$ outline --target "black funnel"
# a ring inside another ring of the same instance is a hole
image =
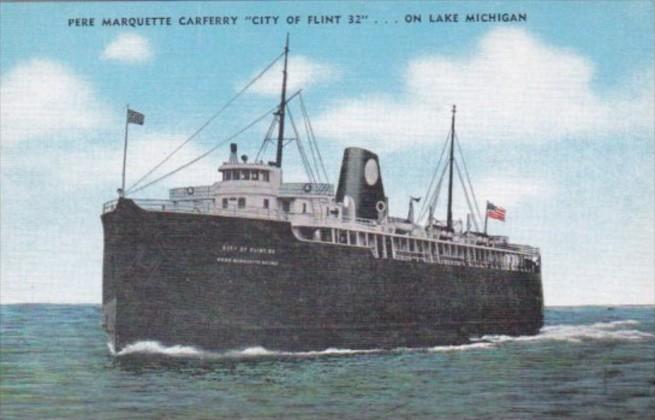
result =
[[[378,156],[370,151],[359,148],[346,148],[344,153],[336,197],[336,201],[344,205],[344,211],[346,215],[348,209],[352,210],[354,204],[354,216],[358,218],[373,219],[378,219],[381,212],[386,214],[387,202],[384,192],[380,169]]]

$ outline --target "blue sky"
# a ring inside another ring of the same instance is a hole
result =
[[[377,2],[236,2],[0,4],[0,138],[2,142],[1,259],[1,302],[99,302],[101,297],[102,233],[99,217],[102,203],[114,197],[119,181],[125,103],[147,115],[144,127],[131,126],[128,184],[142,174],[205,121],[249,79],[280,53],[286,32],[291,33],[291,88],[302,87],[332,182],[336,181],[343,147],[350,145],[366,147],[379,153],[383,177],[393,214],[406,214],[408,195],[423,196],[448,131],[450,105],[457,102],[458,133],[479,201],[490,200],[508,209],[507,223],[491,222],[489,232],[509,235],[512,240],[541,247],[544,263],[544,286],[547,305],[655,303],[655,175],[653,119],[653,7],[651,2]],[[170,168],[204,151],[276,104],[279,76],[273,72],[187,146]],[[226,158],[227,148],[143,193],[149,197],[165,196],[168,187],[213,183],[217,178],[216,167]],[[429,14],[489,13],[528,13],[527,23],[427,23]],[[103,17],[171,16],[174,26],[125,28],[98,26]],[[184,27],[174,23],[182,16],[238,16],[237,25]],[[267,120],[238,138],[241,150],[254,156],[266,130]],[[243,19],[252,15],[301,16],[301,23],[254,26]],[[308,25],[308,15],[342,15],[341,25]],[[290,149],[284,179],[298,179],[302,172]],[[96,17],[95,28],[68,27],[68,18]],[[361,25],[344,25],[349,13],[369,16]],[[405,14],[422,14],[423,23],[404,24]],[[464,218],[463,196],[456,195],[457,218]]]

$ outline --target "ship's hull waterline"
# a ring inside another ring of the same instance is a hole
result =
[[[145,211],[129,200],[121,199],[116,209],[102,216],[104,231],[103,295],[104,323],[116,351],[135,341],[154,340],[166,345],[192,345],[202,349],[220,351],[260,346],[273,350],[301,351],[331,348],[363,349],[430,346],[464,343],[471,337],[487,334],[525,335],[537,333],[543,324],[543,299],[540,273],[502,270],[375,258],[367,249],[296,240],[288,222],[207,215]]]

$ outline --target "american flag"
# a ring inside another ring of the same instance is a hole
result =
[[[505,220],[506,210],[503,208],[497,206],[490,202],[487,202],[487,216],[490,218],[502,221],[504,222]]]
[[[127,112],[127,122],[135,124],[142,125],[144,124],[144,114],[128,109]]]

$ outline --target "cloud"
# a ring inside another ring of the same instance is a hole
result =
[[[135,33],[122,33],[107,45],[101,55],[101,59],[118,61],[123,63],[134,64],[145,63],[152,59],[153,53],[150,42],[147,38]]]
[[[89,82],[65,65],[52,60],[37,58],[17,65],[5,75],[3,75],[0,90],[0,119],[2,123],[0,127],[3,145],[47,135],[50,138],[69,134],[89,131],[108,124],[107,109],[97,100],[95,91]]]
[[[108,143],[88,142],[80,144],[76,148],[60,147],[56,144],[43,145],[39,147],[39,153],[35,153],[28,159],[24,158],[25,150],[9,150],[3,172],[19,175],[17,179],[28,180],[33,176],[46,180],[53,189],[47,191],[68,194],[74,191],[95,190],[112,195],[120,185],[123,153],[123,144],[122,133],[105,133],[110,137],[115,134],[114,140]],[[174,149],[186,139],[187,135],[162,132],[138,132],[139,128],[135,128],[130,131],[127,161],[127,187],[131,186],[134,182],[166,157],[168,153]],[[218,178],[217,166],[221,156],[221,149],[213,154],[143,192],[147,194],[154,191],[166,197],[168,187],[190,185],[213,184]],[[203,154],[207,148],[192,144],[188,144],[177,153],[166,163],[140,185],[144,184]],[[228,149],[226,144],[223,154],[227,157]],[[143,194],[138,192],[137,197]]]
[[[531,143],[571,137],[605,137],[613,135],[640,132],[652,129],[653,99],[652,70],[645,70],[614,91],[599,93],[593,88],[594,65],[590,60],[572,51],[549,45],[522,29],[497,29],[486,34],[471,55],[461,57],[434,55],[418,57],[408,62],[403,75],[404,91],[399,97],[393,97],[377,92],[357,98],[341,99],[317,119],[315,126],[319,135],[350,144],[372,145],[389,149],[404,147],[409,143],[429,143],[441,141],[449,127],[451,104],[457,104],[457,127],[468,143]]]
[[[490,201],[499,206],[504,208],[515,217],[517,210],[532,202],[546,202],[557,193],[557,188],[552,182],[539,178],[535,178],[506,175],[498,175],[494,174],[486,177],[475,183],[473,187],[478,207],[480,211],[481,223],[484,218],[485,205],[486,201]],[[453,212],[456,219],[470,213],[466,198],[459,182],[455,181],[453,193]],[[438,219],[444,217],[447,200],[447,178],[441,188],[435,214]],[[393,197],[402,197],[403,200],[407,200],[409,196],[403,189],[394,192]],[[427,201],[421,201],[422,216],[427,216]],[[469,195],[473,209],[473,213],[476,213],[473,197]],[[408,201],[400,201],[401,208],[406,205]]]
[[[289,92],[294,92],[300,89],[305,89],[312,85],[323,83],[328,83],[340,78],[341,72],[336,68],[328,64],[315,61],[307,57],[299,55],[289,56],[288,69],[289,69],[288,76],[287,88]],[[279,95],[281,91],[283,64],[281,59],[251,87],[251,92],[263,95]],[[239,89],[248,82],[241,82],[238,87]],[[252,80],[256,76],[255,72],[248,80]]]
[[[553,186],[548,184],[542,179],[537,179],[521,177],[511,177],[491,176],[476,184],[475,189],[476,194],[481,200],[480,205],[484,206],[484,201],[489,200],[500,206],[507,208],[512,208],[531,200],[546,200],[555,194],[555,190]]]

